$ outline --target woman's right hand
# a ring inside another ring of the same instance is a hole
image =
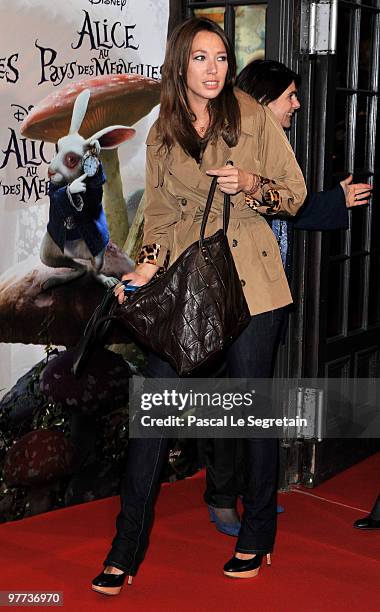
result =
[[[140,287],[148,283],[151,279],[155,275],[159,268],[158,266],[147,263],[137,265],[135,271],[127,273],[122,276],[122,281],[129,281],[131,285],[135,286]],[[121,281],[121,283],[117,284],[114,290],[114,293],[118,300],[119,304],[121,304],[125,301],[126,297],[124,291],[124,285]]]

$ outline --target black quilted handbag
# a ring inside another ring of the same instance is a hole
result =
[[[112,312],[114,317],[123,324],[134,339],[150,350],[170,362],[180,376],[192,374],[207,364],[227,345],[233,341],[250,321],[250,315],[226,236],[228,227],[230,212],[230,199],[228,195],[224,195],[223,227],[209,237],[205,238],[205,231],[218,179],[214,176],[209,192],[201,225],[199,240],[187,248],[165,273],[153,279],[133,293],[129,293],[126,301]]]

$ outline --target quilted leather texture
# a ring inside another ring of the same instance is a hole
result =
[[[167,359],[176,370],[180,376],[191,374],[212,360],[221,349],[234,340],[251,319],[249,311],[225,233],[220,229],[210,237],[194,243],[188,247],[163,275],[153,279],[134,293],[129,295],[127,301],[114,310],[114,316],[123,323],[134,338],[150,350]]]

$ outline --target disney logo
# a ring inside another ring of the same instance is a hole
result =
[[[27,116],[29,112],[33,107],[33,105],[29,105],[27,108],[17,104],[11,104],[11,108],[13,108],[17,109],[14,113],[14,118],[19,122],[23,121],[26,115]]]
[[[127,0],[89,0],[90,4],[94,5],[98,5],[100,4],[105,5],[120,6],[121,11],[122,11],[126,4]]]

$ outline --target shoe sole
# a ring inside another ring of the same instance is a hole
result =
[[[260,568],[257,568],[257,569],[249,571],[241,572],[224,572],[224,573],[227,577],[236,578],[252,578],[257,576]]]
[[[110,596],[115,596],[119,594],[121,590],[122,587],[99,587],[95,585],[92,585],[92,590],[93,590],[101,594],[107,595]]]
[[[380,527],[362,527],[354,526],[354,528],[362,531],[365,530],[372,531],[376,530],[380,530]]]

